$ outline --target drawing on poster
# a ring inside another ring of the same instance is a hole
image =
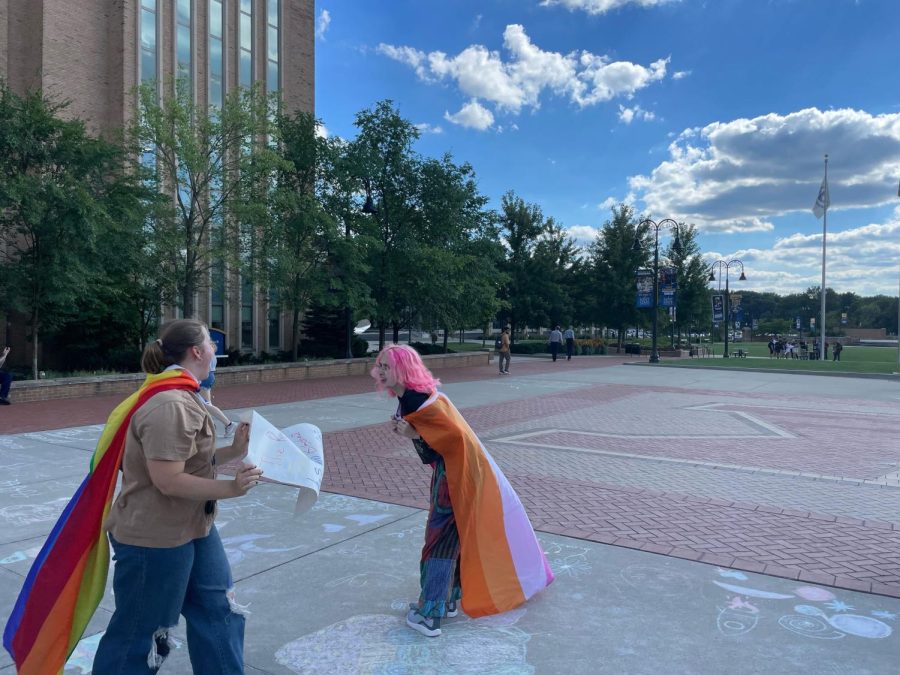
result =
[[[402,615],[359,615],[337,622],[286,644],[276,651],[275,660],[290,671],[309,675],[359,672],[382,673],[443,672],[465,675],[485,673],[502,673],[506,675],[532,675],[536,670],[527,661],[527,644],[531,636],[515,625],[524,613],[513,612],[477,619],[462,618],[445,622],[442,626],[443,636],[438,640],[428,640],[406,627]]]

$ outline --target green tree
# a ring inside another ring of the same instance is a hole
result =
[[[596,320],[605,325],[615,327],[618,333],[618,343],[621,348],[627,325],[638,325],[643,321],[640,312],[636,307],[636,290],[635,273],[641,267],[648,265],[650,246],[646,245],[635,251],[634,242],[647,236],[646,232],[640,232],[633,208],[625,204],[620,204],[611,209],[611,218],[604,223],[598,236],[589,249],[590,271],[594,286],[597,290]]]
[[[172,283],[173,291],[185,316],[195,316],[195,295],[208,287],[213,266],[221,263],[235,270],[251,258],[257,241],[253,234],[269,213],[259,199],[261,182],[268,179],[277,165],[277,156],[266,141],[275,104],[261,88],[232,90],[226,97],[222,107],[207,111],[194,102],[188,81],[178,80],[174,93],[160,101],[155,83],[146,83],[138,89],[138,111],[130,132],[131,141],[141,150],[144,165],[151,170],[147,181],[158,193],[172,195],[172,199],[161,201],[149,224],[148,243],[162,261]],[[239,212],[242,216],[238,222],[232,217]]]
[[[362,187],[371,211],[365,233],[373,245],[369,248],[368,263],[369,267],[368,284],[372,292],[374,318],[379,328],[379,347],[384,347],[386,326],[392,325],[394,341],[399,340],[399,331],[412,300],[413,289],[409,282],[416,268],[411,258],[417,224],[420,220],[416,202],[421,163],[412,148],[420,133],[411,122],[403,118],[390,100],[382,100],[372,108],[356,113],[355,125],[360,131],[349,148],[354,172]]]
[[[95,272],[97,230],[128,207],[126,201],[138,198],[129,184],[133,179],[125,167],[126,159],[121,147],[101,139],[91,138],[80,120],[64,120],[59,116],[68,104],[50,100],[37,91],[19,97],[0,81],[0,254],[0,295],[3,307],[23,314],[30,333],[32,377],[37,378],[39,345],[44,333],[60,325],[84,292]]]
[[[711,306],[708,289],[709,268],[702,259],[695,226],[681,223],[678,228],[678,236],[679,246],[677,251],[673,239],[666,248],[665,255],[675,267],[677,272],[676,313],[679,332],[684,325],[689,328],[708,325],[711,319]]]

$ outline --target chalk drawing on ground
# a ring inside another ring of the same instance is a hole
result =
[[[401,673],[453,673],[462,675],[488,672],[506,675],[530,675],[536,671],[527,661],[527,644],[531,636],[514,625],[524,613],[508,612],[504,615],[474,619],[447,620],[442,626],[442,637],[427,639],[405,626],[403,615],[359,615],[337,622],[286,644],[276,651],[275,658],[278,663],[293,672],[313,675],[349,672],[362,674]]]

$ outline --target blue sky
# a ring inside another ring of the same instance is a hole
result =
[[[609,215],[609,205],[623,201],[656,219],[669,217],[698,226],[701,246],[709,260],[737,257],[745,263],[746,290],[797,292],[820,284],[822,221],[811,212],[824,174],[823,155],[829,154],[828,285],[841,292],[897,294],[900,264],[900,2],[887,0],[321,0],[316,3],[316,113],[330,134],[352,138],[354,113],[386,97],[394,100],[402,115],[421,128],[417,151],[433,157],[446,152],[474,166],[481,189],[495,207],[509,189],[563,224],[580,243],[589,242]]]

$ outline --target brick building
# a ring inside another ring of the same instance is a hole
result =
[[[201,105],[218,104],[229,89],[265,81],[268,91],[279,90],[287,109],[314,112],[314,0],[0,0],[0,72],[16,93],[41,89],[47,94],[72,102],[65,114],[83,119],[93,133],[116,131],[128,123],[135,110],[134,88],[143,81],[155,80],[161,83],[183,76],[190,79],[195,100]],[[286,322],[280,312],[269,307],[264,293],[240,283],[226,283],[197,295],[198,317],[225,331],[228,346],[248,351],[274,351],[285,346]],[[21,331],[11,330],[15,343]],[[17,349],[18,363],[26,351]]]

